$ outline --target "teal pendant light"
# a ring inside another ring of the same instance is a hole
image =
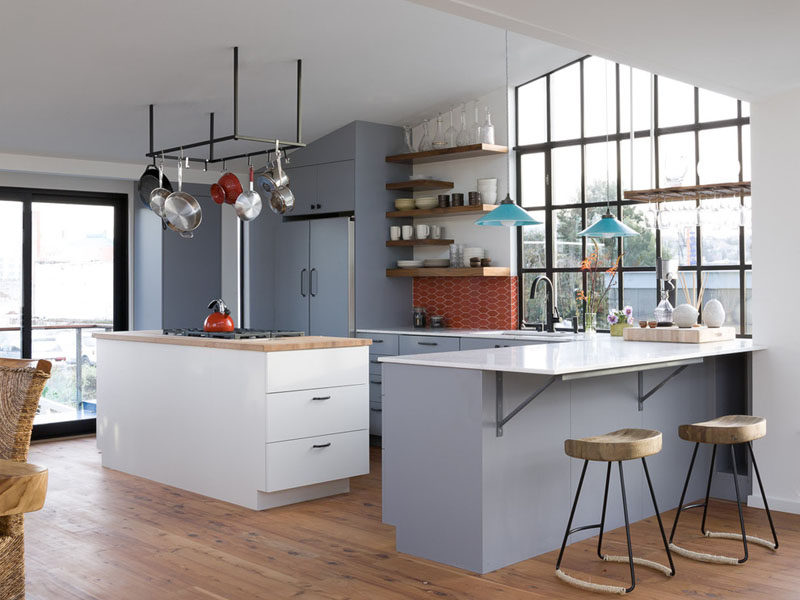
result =
[[[475,224],[479,225],[496,226],[505,226],[509,227],[539,225],[543,224],[528,214],[529,213],[516,204],[510,196],[510,192],[507,192],[506,198],[495,208],[489,213],[476,220]],[[505,32],[505,62],[506,96],[506,107],[509,103],[508,81],[509,83],[508,68],[508,29]],[[510,188],[511,177],[510,176],[510,153],[508,160],[509,169],[508,186]],[[509,119],[507,117],[507,133]]]
[[[610,208],[609,191],[610,187],[609,164],[609,154],[608,145],[609,139],[608,128],[609,130],[607,105],[608,103],[608,62],[606,59],[605,66],[605,86],[606,90],[605,97],[606,131],[606,169],[607,173],[606,184],[606,191],[607,209],[605,213],[602,217],[577,234],[581,237],[607,239],[621,237],[630,237],[639,235],[639,233],[619,220],[611,213]],[[631,170],[631,179],[633,176],[633,170]]]

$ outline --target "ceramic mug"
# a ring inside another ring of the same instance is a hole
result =
[[[423,224],[417,224],[416,227],[416,235],[418,240],[427,239],[430,234],[430,226]]]
[[[440,239],[442,238],[444,233],[444,229],[442,226],[436,225],[432,225],[431,228],[431,238],[434,239]]]
[[[391,226],[390,229],[390,238],[393,242],[394,241],[400,240],[401,236],[401,227],[399,226]]]
[[[402,239],[405,240],[409,240],[413,239],[414,229],[414,227],[410,225],[404,225],[406,226],[402,226]]]

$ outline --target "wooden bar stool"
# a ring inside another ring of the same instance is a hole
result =
[[[676,573],[658,508],[645,457],[660,452],[662,445],[662,433],[656,430],[634,429],[623,429],[603,435],[575,440],[571,439],[565,440],[565,453],[571,457],[583,459],[584,463],[556,566],[556,574],[562,581],[582,589],[618,594],[630,593],[635,588],[635,577],[634,564],[655,569],[670,577]],[[637,459],[641,459],[666,554],[669,562],[669,567],[656,562],[639,558],[633,556],[622,461]],[[629,563],[631,579],[630,587],[601,585],[573,577],[563,572],[560,568],[568,538],[572,533],[595,528],[600,529],[597,550],[598,557],[605,561],[614,562]],[[602,554],[602,546],[611,470],[613,461],[618,463],[628,551],[628,556],[611,556]],[[589,461],[598,461],[607,462],[604,497],[600,523],[572,528],[572,523]]]
[[[778,549],[778,540],[752,447],[752,440],[766,436],[766,420],[762,417],[743,415],[727,415],[709,421],[679,426],[679,437],[685,440],[695,442],[695,445],[669,541],[671,549],[682,556],[699,561],[721,564],[742,564],[748,560],[748,542],[764,546],[773,550]],[[721,444],[729,446],[733,469],[734,482],[741,533],[712,532],[705,529],[709,498],[717,448]],[[734,448],[735,444],[746,444],[748,449],[761,493],[773,538],[773,542],[754,536],[748,536],[745,531]],[[723,556],[693,551],[677,546],[673,542],[680,515],[686,509],[703,507],[703,513],[700,529],[704,537],[713,538],[737,539],[742,541],[744,553],[742,558]],[[698,449],[701,443],[713,444],[712,455],[705,498],[704,502],[684,506],[684,501]]]

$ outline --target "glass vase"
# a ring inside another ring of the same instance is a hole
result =
[[[417,151],[422,152],[430,151],[432,148],[431,138],[429,132],[429,121],[426,119],[423,123],[423,133],[421,138],[419,144]]]
[[[404,151],[407,153],[414,153],[415,149],[412,142],[412,130],[410,126],[403,126],[404,136]]]
[[[477,144],[481,143],[481,128],[479,120],[479,109],[477,101],[474,107],[474,118],[472,123],[470,127],[470,144]]]
[[[455,144],[457,147],[469,145],[469,132],[466,123],[466,108],[462,106],[462,109],[460,115],[460,126],[457,136],[456,134]]]
[[[585,313],[584,318],[584,337],[594,337],[597,333],[597,313]]]
[[[480,134],[481,142],[487,144],[495,144],[495,133],[494,126],[491,121],[491,117],[490,112],[488,107],[486,107],[485,112],[485,120],[480,130]]]
[[[443,122],[443,118],[441,114],[439,114],[436,121],[434,136],[432,142],[433,149],[442,149],[446,147],[446,141],[444,131]]]

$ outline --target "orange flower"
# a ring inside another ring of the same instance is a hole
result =
[[[588,299],[585,294],[583,290],[579,290],[576,294],[576,300],[579,301],[588,301]]]

